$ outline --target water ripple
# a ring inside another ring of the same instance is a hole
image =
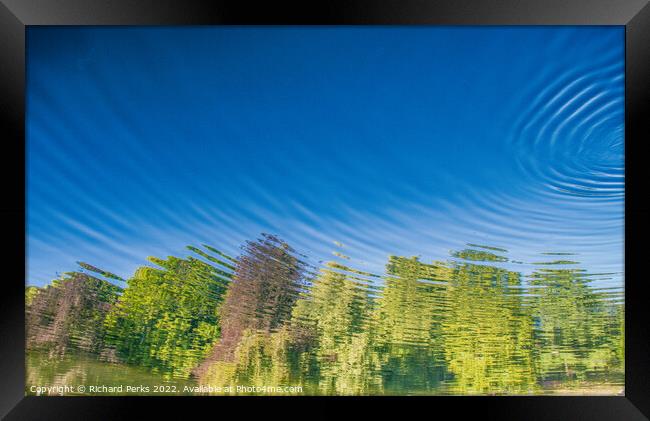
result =
[[[509,141],[512,145],[520,171],[540,188],[547,189],[547,193],[572,195],[607,201],[620,201],[624,193],[623,148],[624,131],[623,80],[624,68],[620,56],[612,56],[592,64],[591,68],[566,70],[558,74],[548,71],[532,85],[543,87],[520,112],[519,119],[515,124]]]

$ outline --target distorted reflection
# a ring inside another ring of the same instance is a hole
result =
[[[468,244],[468,248],[452,253],[448,260],[425,263],[416,257],[390,256],[383,275],[356,270],[348,259],[313,267],[287,243],[273,235],[262,235],[259,240],[247,242],[236,259],[212,247],[189,247],[195,257],[150,259],[155,266],[141,266],[128,281],[83,262],[78,272],[67,273],[44,288],[27,287],[28,395],[31,385],[88,382],[119,385],[128,384],[212,385],[235,395],[237,385],[302,385],[302,394],[617,394],[623,391],[624,347],[623,288],[595,288],[591,280],[604,275],[582,271],[577,261],[539,261],[528,275],[496,265],[509,262],[504,249]],[[101,393],[126,394],[122,388]]]

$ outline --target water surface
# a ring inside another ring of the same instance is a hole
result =
[[[44,383],[167,384],[301,386],[301,394],[618,394],[623,390],[624,354],[624,27],[341,27],[29,28],[27,32],[27,262],[28,386]]]

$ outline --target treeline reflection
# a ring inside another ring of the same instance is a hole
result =
[[[162,379],[188,381],[208,385],[302,385],[304,394],[527,394],[562,393],[574,390],[619,393],[623,386],[624,358],[624,288],[597,288],[592,285],[594,276],[579,268],[574,260],[541,262],[529,276],[496,266],[508,260],[500,248],[470,244],[466,250],[455,251],[449,260],[426,263],[415,257],[389,256],[384,275],[368,273],[339,262],[330,262],[316,268],[284,241],[272,235],[245,243],[240,256],[235,259],[210,246],[190,247],[194,256],[185,258],[149,259],[156,267],[142,266],[127,280],[82,262],[78,272],[67,273],[44,288],[26,287],[28,352],[33,356],[28,362],[28,379],[39,377],[40,362],[78,355],[108,364],[144,367]],[[50,382],[57,374],[48,372]]]

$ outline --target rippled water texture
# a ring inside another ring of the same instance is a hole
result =
[[[624,386],[624,269],[623,262],[624,146],[624,31],[620,27],[202,28],[42,28],[28,28],[27,151],[27,394],[52,394],[31,386],[100,385],[146,385],[149,390],[82,391],[93,394],[156,394],[155,385],[172,394],[621,394]],[[289,390],[238,390],[237,386],[300,387]]]

